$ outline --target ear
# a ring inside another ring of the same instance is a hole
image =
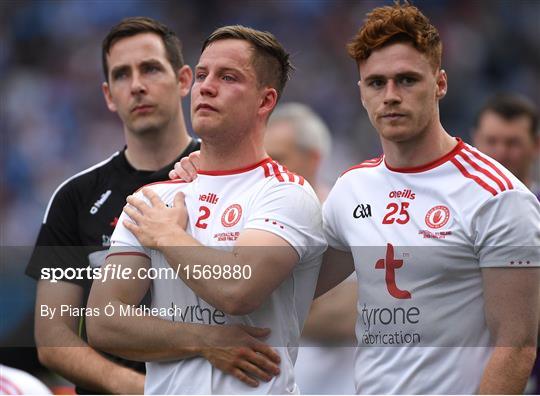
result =
[[[114,104],[109,85],[107,82],[103,82],[102,86],[102,90],[108,109],[112,112],[116,112],[117,110],[116,105]]]
[[[193,73],[191,69],[188,65],[184,65],[183,67],[179,69],[177,75],[180,92],[181,96],[184,97],[188,95],[191,89],[193,78]]]
[[[437,73],[437,88],[436,95],[437,99],[441,99],[446,95],[448,86],[447,83],[447,75],[444,69],[440,69]]]
[[[276,89],[267,87],[262,90],[262,98],[259,107],[258,114],[268,117],[276,105],[277,104],[278,96]]]

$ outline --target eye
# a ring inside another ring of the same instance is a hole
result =
[[[117,71],[113,73],[113,76],[112,76],[115,81],[121,80],[126,78],[128,74],[127,71]]]
[[[206,73],[201,72],[197,72],[195,75],[195,81],[200,81],[198,82],[204,81],[205,77],[206,77]]]
[[[402,85],[407,86],[411,86],[417,82],[417,79],[408,76],[404,76],[399,79],[399,83]]]
[[[384,81],[381,79],[374,79],[368,82],[368,86],[374,88],[380,88],[384,86]]]
[[[225,81],[232,82],[232,81],[236,81],[236,78],[234,76],[230,75],[225,75],[221,78]]]

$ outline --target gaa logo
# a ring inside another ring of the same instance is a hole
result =
[[[231,227],[237,224],[239,221],[242,215],[242,209],[240,205],[238,204],[234,204],[230,206],[223,212],[222,218],[221,216],[221,222],[224,227]]]
[[[450,213],[449,208],[443,205],[439,205],[430,209],[427,213],[425,217],[425,222],[429,227],[434,229],[438,229],[446,225],[450,218]]]

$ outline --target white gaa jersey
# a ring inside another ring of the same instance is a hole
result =
[[[199,297],[180,279],[156,279],[152,281],[152,307],[161,308],[177,307],[181,309],[181,315],[162,317],[168,320],[215,325],[243,323],[247,325],[271,328],[271,335],[264,341],[276,348],[281,357],[280,374],[267,383],[261,381],[258,388],[249,387],[237,379],[215,368],[205,358],[194,358],[180,361],[147,363],[145,393],[154,394],[242,394],[246,393],[275,394],[299,393],[292,373],[301,329],[313,298],[321,260],[326,244],[322,231],[322,220],[320,204],[313,190],[303,178],[289,172],[282,166],[268,158],[259,163],[244,169],[226,172],[200,172],[196,180],[190,183],[171,181],[149,185],[167,205],[173,205],[175,195],[180,191],[184,192],[187,209],[190,216],[187,231],[203,245],[231,250],[243,229],[258,229],[273,233],[284,239],[296,249],[300,259],[292,273],[271,295],[261,307],[247,315],[239,316],[229,315],[215,308]],[[156,250],[142,247],[134,236],[120,224],[126,216],[123,212],[111,238],[113,253],[119,250],[145,254],[150,257],[153,269],[170,268],[163,255]],[[137,197],[145,199],[142,193],[138,191]]]
[[[391,169],[382,158],[366,161],[344,173],[337,181],[322,210],[328,245],[352,253],[358,280],[358,317],[355,329],[358,343],[355,360],[355,380],[357,394],[471,394],[477,391],[485,365],[492,351],[489,345],[489,332],[485,321],[481,271],[482,267],[503,267],[524,268],[540,265],[540,205],[531,192],[507,170],[494,160],[459,140],[457,146],[441,159],[422,167],[410,169]]]

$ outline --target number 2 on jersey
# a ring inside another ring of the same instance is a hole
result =
[[[389,210],[382,220],[382,224],[393,224],[395,221],[399,224],[406,224],[410,219],[407,209],[409,206],[409,202],[401,202],[400,204],[392,202],[387,205],[386,209]],[[398,212],[400,213],[396,216]]]
[[[203,221],[207,219],[210,215],[210,210],[209,208],[205,206],[200,206],[199,211],[200,215],[195,225],[197,227],[202,229],[206,229],[208,225],[207,223],[203,223]]]

